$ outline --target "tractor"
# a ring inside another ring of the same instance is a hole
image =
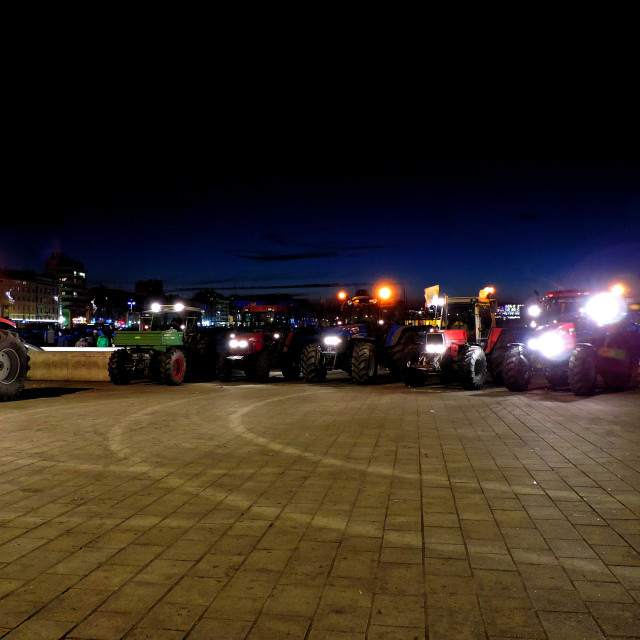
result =
[[[542,372],[551,388],[569,387],[575,396],[593,396],[601,378],[605,389],[615,391],[637,386],[640,364],[640,307],[637,303],[628,305],[622,295],[624,291],[618,284],[613,290],[594,293],[581,290],[548,291],[537,306],[529,308],[537,327],[527,342],[515,342],[510,345],[503,364],[504,385],[511,391],[526,391],[535,372]]]
[[[17,325],[9,320],[0,318],[0,401],[12,400],[17,397],[24,388],[29,368],[29,356],[25,344],[15,331]]]
[[[262,383],[269,381],[271,369],[280,369],[285,380],[294,380],[300,376],[300,357],[303,346],[315,333],[315,328],[306,325],[309,318],[287,305],[263,305],[249,304],[237,314],[235,328],[229,335],[224,351],[218,356],[216,371],[219,379],[224,382],[231,380],[233,370],[242,370],[247,380]]]
[[[392,288],[380,287],[377,298],[370,296],[367,290],[358,290],[353,298],[349,299],[345,291],[339,292],[340,308],[338,324],[323,331],[319,341],[314,341],[303,349],[301,359],[301,371],[306,382],[313,383],[325,381],[328,370],[344,370],[358,385],[372,383],[377,377],[379,364],[385,366],[393,376],[400,376],[402,372],[418,347],[417,328],[404,324],[404,307],[395,297]]]
[[[114,346],[118,347],[111,355],[108,365],[109,378],[116,385],[127,385],[135,378],[148,378],[156,382],[174,386],[181,385],[187,375],[202,379],[212,379],[215,375],[216,349],[214,340],[199,328],[202,312],[201,308],[187,307],[180,303],[173,305],[161,305],[156,303],[152,305],[150,310],[139,313],[139,330],[123,330],[114,334]]]
[[[439,285],[425,288],[425,312],[426,324],[420,332],[421,348],[415,359],[408,363],[403,376],[405,384],[412,387],[423,386],[429,374],[438,374],[444,385],[459,381],[464,389],[470,390],[483,388],[488,370],[494,383],[500,383],[502,359],[505,353],[501,338],[504,330],[496,326],[496,300],[490,297],[495,291],[490,287],[482,289],[476,297],[458,297],[440,296]]]

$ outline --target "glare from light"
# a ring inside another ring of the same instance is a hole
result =
[[[161,309],[161,305],[158,303],[153,303],[151,306],[151,311],[155,313],[158,313]]]
[[[446,348],[445,344],[427,344],[426,347],[426,353],[433,354],[439,354],[444,353],[444,352]]]
[[[273,337],[275,338],[273,339],[277,339],[276,340],[280,338],[280,334],[279,333],[275,333]]]
[[[245,348],[249,345],[247,340],[241,340],[233,339],[229,341],[229,346],[234,349],[237,348]]]
[[[546,358],[551,359],[556,358],[564,353],[567,349],[565,340],[563,334],[559,331],[553,330],[542,333],[537,339],[533,339],[529,341],[530,348],[537,350]]]
[[[626,306],[621,297],[610,292],[606,292],[597,294],[588,300],[585,306],[585,311],[590,318],[600,326],[614,323],[621,319],[626,311]]]
[[[326,346],[336,346],[341,343],[342,339],[338,336],[325,336],[323,340]]]
[[[532,305],[532,306],[528,308],[528,314],[532,317],[539,317],[541,313],[541,308],[537,305]]]
[[[625,291],[625,287],[621,284],[620,285],[619,283],[614,285],[611,289],[611,291],[614,295],[621,296],[623,295]]]
[[[344,291],[340,291],[337,295],[337,297],[341,300],[345,300],[347,297],[347,293]]]
[[[381,299],[386,300],[390,298],[392,294],[391,290],[390,288],[385,286],[379,289],[378,294]]]
[[[184,310],[184,304],[179,302],[174,305],[174,309],[176,312],[180,312]]]

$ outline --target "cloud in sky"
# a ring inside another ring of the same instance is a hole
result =
[[[300,251],[288,253],[284,253],[265,251],[237,254],[237,257],[255,261],[283,261],[339,257],[352,257],[359,254],[364,251],[387,249],[387,246],[378,244],[372,244],[370,245],[362,245],[346,246],[306,251]]]

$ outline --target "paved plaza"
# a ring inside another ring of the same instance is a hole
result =
[[[331,374],[326,384],[287,383],[277,376],[263,386],[244,382],[189,384],[172,388],[142,382],[121,388],[107,383],[30,383],[19,401],[0,404],[0,637],[9,639],[252,640],[476,640],[584,640],[640,638],[640,390],[583,398],[539,387],[520,395],[495,386],[474,392],[432,385],[414,390],[382,379],[376,386],[355,386],[343,374]]]

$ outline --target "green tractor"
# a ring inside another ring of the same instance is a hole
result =
[[[186,376],[202,379],[213,379],[215,375],[216,355],[215,341],[200,329],[202,309],[193,307],[186,307],[181,303],[174,305],[153,304],[151,309],[140,313],[138,330],[123,330],[114,334],[114,346],[118,348],[111,355],[108,365],[109,377],[114,384],[125,385],[137,378],[148,378],[157,383],[175,386],[182,384]]]

